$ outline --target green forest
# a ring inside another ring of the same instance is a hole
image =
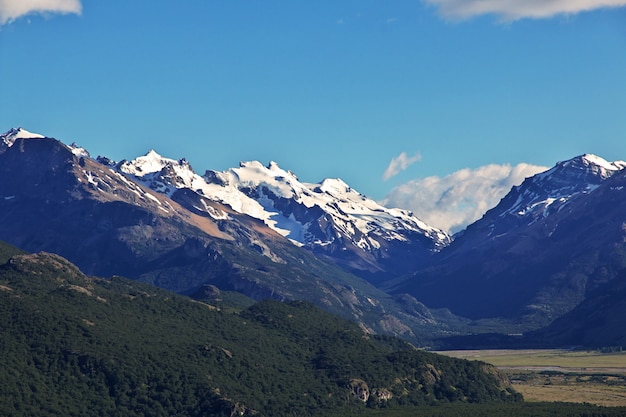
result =
[[[523,414],[525,405],[507,381],[493,366],[477,361],[460,360],[418,350],[398,339],[365,334],[357,325],[331,315],[306,302],[262,301],[244,309],[222,308],[122,278],[104,279],[84,276],[75,266],[57,255],[43,253],[31,255],[2,244],[0,258],[0,416],[220,416],[243,415],[274,416],[342,416],[347,415],[414,416],[488,415],[485,410],[514,410],[513,415],[562,415],[558,414]],[[601,409],[590,407],[581,414],[561,414],[575,416],[626,415],[622,414],[598,414]]]

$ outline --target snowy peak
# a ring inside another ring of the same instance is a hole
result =
[[[579,157],[581,161],[584,165],[592,167],[592,169],[599,169],[605,178],[610,176],[617,171],[621,170],[626,167],[626,161],[619,161],[609,162],[602,158],[598,156],[591,154],[585,154]],[[611,171],[610,175],[605,174]]]
[[[0,135],[0,144],[4,144],[7,148],[8,147],[12,146],[16,140],[21,139],[31,139],[29,138],[37,139],[44,138],[44,136],[39,134],[29,132],[21,127],[13,128],[3,134]]]
[[[186,161],[165,158],[152,151],[146,155],[121,165],[120,170],[155,190],[172,196],[177,189],[186,188],[205,198],[230,206],[235,211],[261,220],[268,226],[297,245],[317,250],[343,253],[347,250],[371,256],[387,256],[391,244],[414,245],[417,240],[425,252],[436,251],[450,242],[450,238],[445,232],[428,226],[407,211],[386,208],[356,191],[339,179],[326,179],[319,183],[302,183],[293,172],[283,169],[275,161],[265,165],[257,161],[240,162],[239,167],[220,172],[208,170],[202,178],[194,173]]]
[[[239,168],[234,168],[222,173],[231,180],[237,183],[239,189],[246,188],[255,188],[264,187],[275,195],[285,198],[291,198],[305,191],[306,187],[300,183],[297,177],[290,171],[282,169],[277,163],[272,161],[266,166],[257,161],[251,161],[247,162],[241,162]]]
[[[351,189],[345,182],[340,179],[324,179],[321,183],[319,187],[320,191],[333,196],[345,196],[346,194],[355,193],[361,195]]]
[[[75,143],[73,143],[68,146],[74,155],[78,157],[91,158],[90,154],[89,153],[86,149],[79,146]]]
[[[292,200],[301,203],[301,196],[310,194],[310,190],[290,171],[282,169],[277,163],[271,162],[266,166],[257,161],[240,162],[239,168],[232,168],[222,172],[207,170],[203,178],[207,182],[201,189],[204,195],[221,203],[228,205],[236,211],[247,214],[261,220],[267,225],[293,242],[299,245],[305,244],[301,235],[302,225],[282,209],[275,206],[277,200]]]
[[[500,212],[500,218],[508,215],[520,218],[528,217],[533,221],[561,210],[571,201],[578,196],[591,193],[601,185],[605,180],[626,167],[626,162],[622,161],[609,162],[598,156],[591,154],[584,154],[566,161],[559,162],[551,169],[527,179],[520,186],[514,187],[495,210]]]
[[[16,128],[13,128],[3,134],[0,135],[0,153],[2,153],[14,144],[18,139],[43,139],[47,137],[40,134],[30,132],[20,127]],[[83,148],[78,146],[75,142],[70,145],[62,144],[68,147],[72,152],[72,153],[78,157],[90,157],[89,153]]]
[[[120,165],[120,169],[127,174],[134,175],[140,177],[161,171],[165,166],[177,164],[179,163],[175,160],[163,157],[154,150],[150,150],[148,153],[131,161],[125,161]]]
[[[171,196],[177,189],[183,188],[196,189],[198,183],[204,183],[201,177],[196,174],[189,163],[184,159],[176,160],[163,157],[154,150],[150,150],[146,155],[137,158],[131,161],[123,161],[119,166],[119,170],[128,175],[132,176],[140,182],[154,190]]]
[[[18,139],[37,138],[44,138],[45,136],[35,133],[30,132],[21,127],[13,128],[8,131],[0,136],[4,139],[5,138],[9,138],[14,140]]]
[[[626,167],[626,162],[622,161],[609,162],[598,156],[591,154],[585,154],[576,157],[569,160],[557,163],[556,166],[549,170],[536,176],[538,180],[543,181],[545,180],[558,182],[561,181],[570,183],[576,180],[587,183],[598,183],[611,176],[616,172]]]
[[[566,161],[560,162],[551,169],[526,179],[521,185],[513,188],[498,205],[462,232],[432,265],[419,271],[395,290],[421,297],[420,300],[431,307],[448,307],[455,313],[474,319],[503,316],[533,324],[550,322],[557,316],[566,312],[621,271],[620,260],[625,239],[624,216],[626,209],[626,174],[624,161],[610,162],[594,155],[581,155]]]

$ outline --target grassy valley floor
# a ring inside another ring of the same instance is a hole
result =
[[[626,406],[626,352],[603,353],[598,351],[538,350],[466,350],[464,351],[447,351],[437,352],[445,355],[472,360],[478,360],[493,364],[508,375],[517,391],[522,394],[526,402],[560,402],[583,403],[614,407]]]

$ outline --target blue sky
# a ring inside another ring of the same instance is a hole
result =
[[[520,162],[531,167],[515,171],[522,176],[583,153],[594,153],[609,160],[626,159],[626,0],[454,0],[240,1],[186,0],[182,1],[0,0],[0,131],[17,126],[85,147],[94,155],[105,155],[117,160],[135,158],[153,148],[166,157],[188,159],[199,174],[206,169],[225,170],[243,160],[276,161],[304,181],[315,182],[327,177],[339,177],[366,195],[379,200],[401,189],[410,194],[420,190],[406,188],[406,184],[425,184],[425,177],[444,179],[465,168],[471,173],[500,172],[489,180],[506,184]]]

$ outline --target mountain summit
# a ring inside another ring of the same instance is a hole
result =
[[[386,208],[353,189],[340,179],[326,179],[319,183],[303,183],[290,171],[283,170],[273,161],[266,167],[257,161],[241,163],[239,168],[234,168],[224,172],[207,171],[204,177],[211,186],[214,194],[220,201],[233,207],[238,206],[246,199],[251,199],[261,205],[262,211],[250,211],[246,213],[263,219],[267,224],[299,245],[303,245],[317,254],[329,257],[355,273],[374,280],[409,272],[433,253],[450,243],[450,237],[444,232],[425,224],[411,213],[404,210]],[[399,262],[401,252],[411,257],[404,262]]]
[[[608,162],[602,158],[591,154],[585,154],[563,162],[559,162],[555,167],[543,173],[538,174],[526,180],[522,185],[514,187],[502,202],[500,208],[503,212],[499,216],[510,215],[522,218],[533,218],[537,216],[546,216],[553,212],[557,211],[577,196],[588,194],[597,188],[605,180],[626,166],[626,162],[622,161]]]
[[[150,150],[146,155],[137,158],[131,161],[124,161],[118,165],[118,169],[125,174],[132,176],[144,185],[156,191],[170,196],[177,190],[183,188],[196,189],[204,183],[203,179],[194,172],[190,164],[184,159],[176,160],[163,157],[154,150]]]

